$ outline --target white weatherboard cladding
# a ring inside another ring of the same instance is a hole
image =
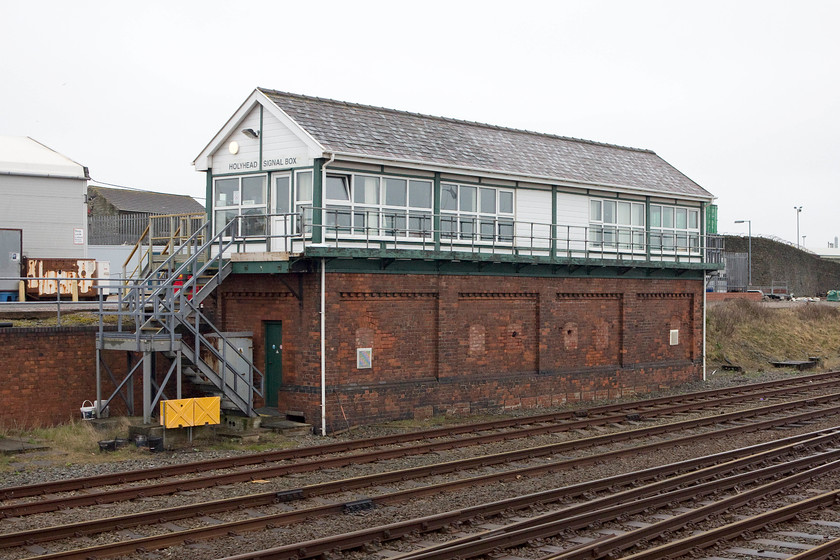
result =
[[[558,239],[557,248],[559,252],[568,250],[581,251],[586,250],[586,237],[589,224],[589,198],[583,195],[559,192],[556,194],[557,210],[556,223],[558,224],[557,233]]]
[[[517,245],[544,248],[550,247],[551,227],[552,218],[551,213],[552,206],[551,199],[551,191],[545,190],[517,189],[516,194],[516,228],[515,232]]]
[[[263,140],[263,169],[277,169],[313,165],[313,160],[307,156],[308,148],[292,131],[269,112],[265,110],[263,118],[263,128],[261,136]]]
[[[25,256],[35,258],[85,258],[85,244],[74,244],[74,233],[78,228],[85,232],[82,239],[86,242],[86,208],[84,203],[87,186],[87,180],[77,179],[0,175],[0,222],[3,228],[23,229],[23,251]]]
[[[256,106],[227,137],[212,156],[214,174],[258,172],[262,170],[280,169],[312,165],[313,160],[307,156],[307,146],[281,122],[266,110],[263,114],[262,131],[260,124],[260,107]],[[240,131],[249,128],[260,133],[260,137],[255,139],[247,136]],[[230,143],[236,141],[240,149],[237,154],[231,154],[229,149]],[[263,144],[262,159],[260,161],[260,140]]]
[[[256,131],[260,131],[260,109],[256,106],[228,136],[213,155],[213,172],[217,174],[256,171],[260,170],[259,161],[260,150],[259,145],[259,138],[255,139],[250,138],[241,132],[241,130],[250,128]],[[239,147],[238,154],[232,154],[229,149],[230,142],[236,142]]]

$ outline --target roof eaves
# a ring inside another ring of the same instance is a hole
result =
[[[291,130],[313,151],[324,151],[323,145],[264,94],[261,88],[257,88],[246,99],[192,162],[195,167],[199,169],[205,165],[207,158],[220,146],[223,139],[227,137],[255,106],[260,105],[269,109],[275,117],[292,125]]]
[[[266,107],[270,110],[275,117],[282,121],[287,119],[304,137],[310,141],[303,140],[309,146],[312,151],[322,154],[327,150],[321,141],[317,139],[307,130],[285,111],[274,102],[264,91],[270,91],[259,87],[256,90],[267,103]]]

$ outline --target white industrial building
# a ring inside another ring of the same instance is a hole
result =
[[[23,230],[23,256],[31,258],[86,258],[86,229],[87,211],[85,200],[89,175],[87,168],[29,137],[0,136],[0,228]]]

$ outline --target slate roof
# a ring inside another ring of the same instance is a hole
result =
[[[651,151],[447,118],[419,114],[257,88],[330,152],[453,166],[475,170],[537,177],[588,184],[627,187],[654,193],[697,196],[712,199],[711,194]]]
[[[111,188],[96,186],[88,186],[89,194],[93,194],[94,190],[99,196],[103,197],[119,211],[160,214],[204,213],[204,207],[194,199],[188,196],[127,189]]]

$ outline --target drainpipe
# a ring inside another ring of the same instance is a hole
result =
[[[321,278],[320,279],[321,288],[320,299],[320,348],[321,362],[320,366],[321,412],[321,435],[326,436],[326,364],[325,353],[326,349],[325,336],[325,314],[326,310],[325,305],[325,263],[326,259],[322,258],[320,265]],[[335,161],[335,154],[331,153],[329,159],[321,166],[322,173],[326,173],[326,167]]]
[[[706,271],[703,271],[704,282],[702,287],[703,291],[702,318],[702,366],[703,382],[707,381],[706,368],[706,302],[707,304],[706,294],[708,278]]]
[[[325,370],[326,366],[325,353],[326,346],[325,341],[325,259],[321,258],[321,282],[320,303],[321,307],[320,316],[320,344],[321,366],[320,374],[321,394],[321,435],[326,436],[326,381]]]

